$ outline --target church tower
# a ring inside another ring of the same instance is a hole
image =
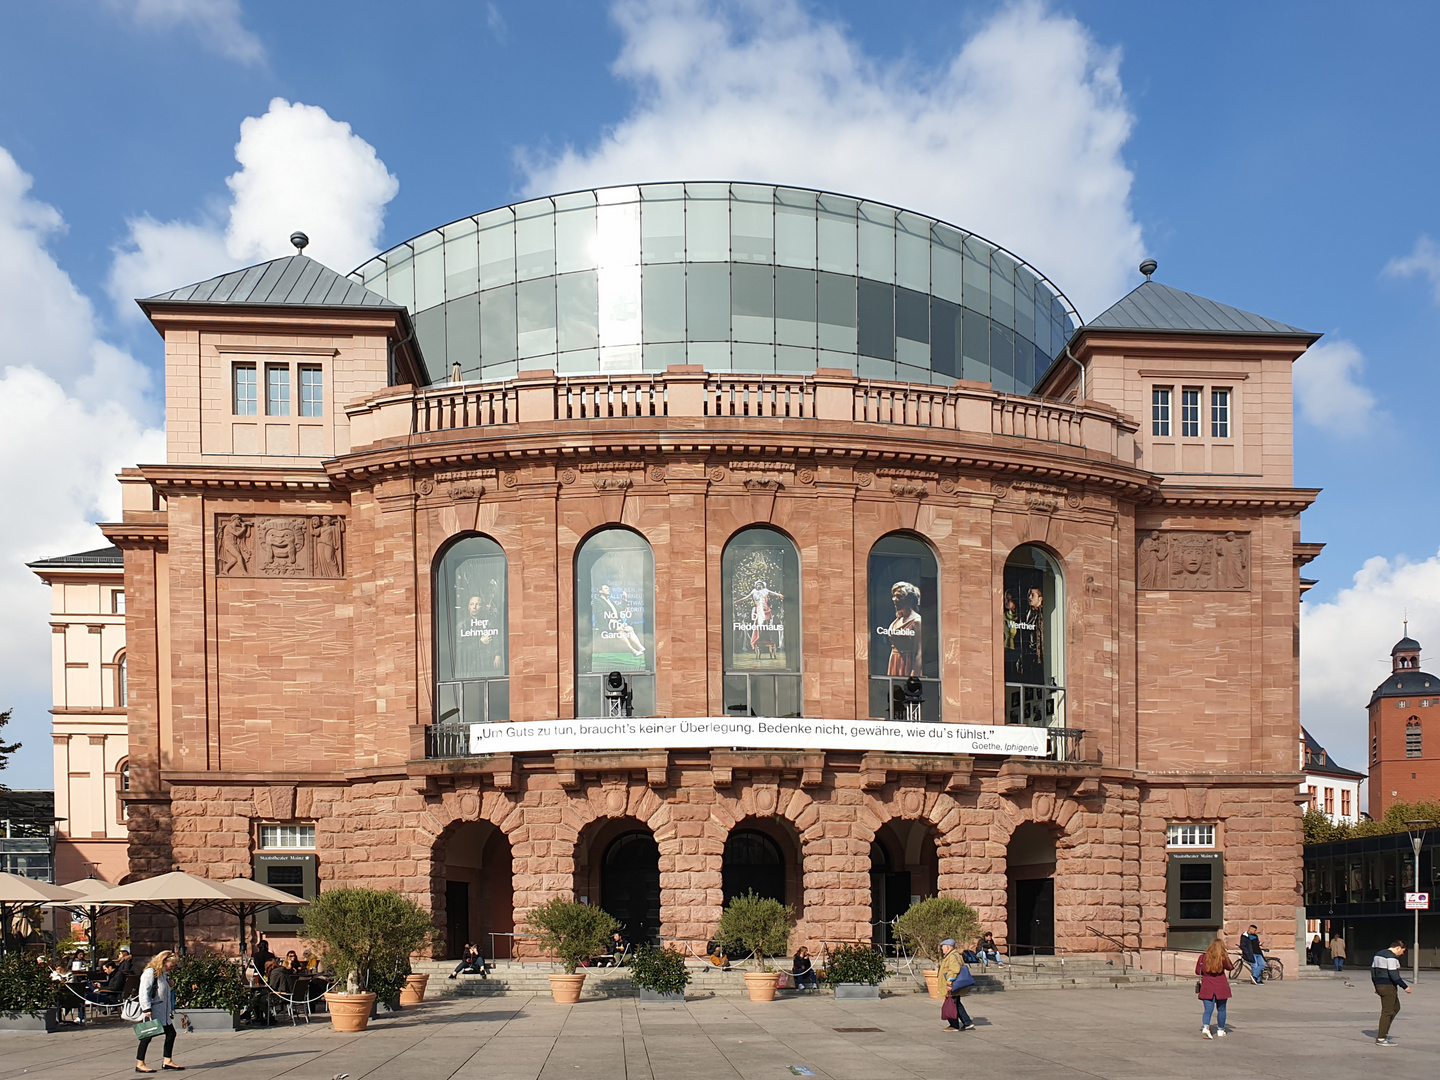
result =
[[[1392,649],[1392,673],[1374,692],[1369,703],[1370,766],[1369,813],[1379,819],[1393,802],[1440,798],[1440,678],[1421,670],[1421,645],[1407,634]],[[1429,729],[1428,747],[1425,729]]]

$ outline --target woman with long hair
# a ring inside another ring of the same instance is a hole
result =
[[[166,950],[154,956],[142,973],[138,996],[144,1020],[158,1020],[163,1026],[164,1037],[162,1070],[182,1071],[184,1067],[175,1064],[172,1057],[176,1034],[171,1015],[172,992],[168,977],[178,964],[178,958],[172,951]],[[138,1074],[158,1071],[145,1065],[146,1052],[153,1036],[139,1040],[135,1070]]]
[[[1200,978],[1198,985],[1198,996],[1203,1004],[1203,1011],[1201,1035],[1209,1040],[1212,1036],[1210,1024],[1212,1009],[1216,1015],[1216,1027],[1215,1036],[1226,1037],[1226,1006],[1232,992],[1227,974],[1228,956],[1224,942],[1217,937],[1197,960],[1195,971]]]

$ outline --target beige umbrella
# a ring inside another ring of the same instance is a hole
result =
[[[220,906],[236,899],[236,894],[219,882],[177,871],[122,885],[87,898],[95,903],[131,903],[159,908],[168,912],[176,919],[179,953],[185,954],[185,919],[198,911]]]
[[[11,924],[20,913],[28,909],[74,899],[76,895],[72,890],[35,879],[8,873],[0,873],[0,942],[7,952],[10,946]]]
[[[103,894],[107,893],[116,886],[94,877],[87,877],[61,886],[76,894],[78,902],[66,905],[72,913],[85,923],[92,948],[94,947],[98,919],[104,910],[126,908],[133,906],[128,902],[110,902],[101,898]],[[99,958],[93,954],[90,959],[93,963]]]
[[[278,907],[308,905],[310,901],[246,878],[232,878],[221,884],[236,895],[233,900],[215,906],[238,917],[240,924],[239,944],[241,953],[245,952],[245,920],[260,911]]]

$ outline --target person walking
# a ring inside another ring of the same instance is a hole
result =
[[[968,1030],[976,1027],[961,1001],[960,994],[966,991],[955,991],[951,985],[964,969],[962,955],[957,949],[955,940],[948,938],[941,942],[942,957],[938,969],[938,981],[943,988],[945,1002],[942,1006],[942,1016],[947,1022],[947,1031]]]
[[[1340,973],[1347,957],[1347,949],[1344,937],[1339,935],[1333,935],[1330,941],[1330,953],[1334,966],[1335,973]]]
[[[1227,1003],[1232,993],[1227,973],[1228,953],[1223,942],[1217,937],[1197,960],[1195,971],[1200,978],[1198,985],[1198,996],[1203,1003],[1201,1035],[1209,1040],[1212,1036],[1210,1025],[1212,1009],[1215,1013],[1216,1027],[1214,1036],[1225,1037]]]
[[[1388,1036],[1391,1024],[1400,1010],[1398,992],[1403,989],[1407,995],[1412,991],[1400,974],[1400,958],[1405,955],[1406,947],[1402,941],[1395,940],[1389,948],[1381,951],[1374,956],[1371,967],[1372,981],[1375,992],[1381,999],[1382,1005],[1376,1041],[1377,1045],[1396,1045]]]
[[[1266,963],[1263,950],[1258,935],[1258,927],[1254,924],[1250,924],[1247,933],[1241,936],[1240,943],[1242,958],[1250,965],[1252,981],[1257,985],[1261,985]]]
[[[156,955],[142,972],[138,997],[144,1020],[158,1020],[163,1026],[164,1036],[162,1070],[183,1071],[184,1067],[174,1063],[172,1056],[176,1035],[172,1020],[172,990],[167,976],[177,967],[178,959],[172,951],[166,950]],[[152,1073],[158,1071],[145,1065],[145,1057],[153,1035],[141,1039],[138,1044],[135,1071],[139,1073]]]

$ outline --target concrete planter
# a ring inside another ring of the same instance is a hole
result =
[[[579,1002],[586,976],[584,972],[574,974],[550,974],[548,978],[551,986],[553,1000],[558,1004],[574,1004]]]
[[[922,972],[925,979],[929,995],[932,999],[939,999],[941,995],[940,991],[938,969],[927,969]]]
[[[191,1030],[195,1032],[218,1032],[239,1030],[238,1014],[218,1008],[176,1008],[176,1027],[181,1027],[184,1019],[188,1019]]]
[[[747,992],[751,1001],[756,1002],[771,1002],[775,1000],[777,985],[779,977],[779,972],[747,972],[743,975]]]
[[[850,983],[842,983],[834,985],[834,995],[836,999],[879,1000],[880,996],[880,989],[878,985]]]
[[[364,1031],[368,1025],[371,1012],[375,1004],[376,995],[372,993],[350,994],[326,993],[324,997],[330,1014],[332,1029],[338,1032],[354,1033]]]
[[[685,1004],[685,995],[683,991],[671,992],[663,992],[639,986],[638,991],[639,1002],[644,1003],[671,1004]]]
[[[401,990],[399,1001],[402,1006],[411,1005],[418,1005],[424,1001],[429,978],[429,974],[411,974],[406,977],[405,987]]]
[[[0,1031],[45,1032],[49,1033],[61,1030],[63,1026],[59,1019],[59,1011],[54,1008],[40,1012],[0,1012]]]

